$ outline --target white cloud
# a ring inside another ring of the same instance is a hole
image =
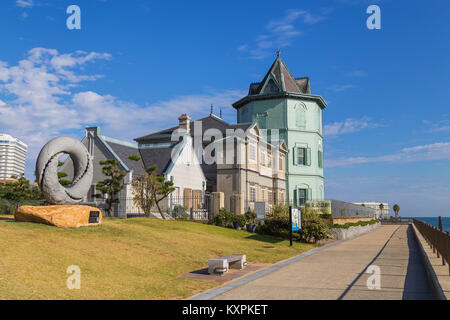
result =
[[[27,157],[29,161],[28,172],[32,171],[31,167],[39,151],[48,140],[58,135],[71,135],[76,137],[81,135],[85,126],[99,125],[105,128],[104,132],[115,137],[129,140],[177,123],[177,117],[183,113],[188,113],[195,118],[209,114],[210,105],[214,104],[217,112],[219,107],[224,107],[225,115],[234,112],[230,105],[247,93],[240,90],[211,90],[202,94],[179,96],[171,99],[158,101],[146,106],[140,106],[132,102],[127,102],[108,94],[103,95],[90,90],[85,91],[77,90],[81,81],[94,81],[102,76],[95,74],[82,74],[78,72],[89,63],[111,59],[111,55],[103,53],[77,51],[73,53],[59,53],[56,49],[34,48],[28,52],[26,58],[11,66],[0,60],[0,127],[3,131],[19,138],[29,145],[29,153]]]
[[[429,128],[426,132],[433,133],[450,131],[450,121],[446,120],[442,120],[434,122],[426,120],[423,120],[423,123],[426,124]]]
[[[350,84],[344,85],[340,85],[336,84],[326,88],[329,90],[336,92],[340,92],[344,91],[348,89],[354,88],[355,86]]]
[[[364,77],[368,75],[363,71],[361,70],[355,70],[357,71],[350,72],[348,75],[352,77]]]
[[[29,8],[33,7],[34,3],[34,1],[32,0],[16,0],[16,5],[23,8]]]
[[[266,32],[258,36],[257,37],[253,45],[245,44],[238,47],[238,51],[248,51],[251,57],[257,59],[261,59],[273,53],[273,50],[290,46],[295,39],[303,33],[294,24],[299,22],[304,24],[311,25],[325,19],[325,15],[313,14],[308,10],[291,9],[286,12],[283,18],[271,20],[266,26]]]
[[[331,124],[324,125],[324,136],[329,137],[333,137],[344,134],[349,133],[357,132],[365,129],[372,128],[380,127],[382,125],[375,123],[371,122],[371,119],[367,117],[360,118],[362,119],[357,119],[349,118],[344,121],[340,122],[335,122]]]
[[[380,156],[370,157],[355,157],[334,159],[330,159],[325,162],[327,167],[344,167],[367,163],[401,163],[416,162],[442,160],[450,160],[450,142],[441,142],[432,144],[410,147],[401,149],[399,152]]]

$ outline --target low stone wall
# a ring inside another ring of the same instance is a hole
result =
[[[330,233],[333,238],[339,240],[343,240],[355,237],[372,231],[380,227],[381,223],[379,222],[375,224],[371,224],[364,226],[353,226],[346,229],[342,228],[336,228],[330,229]]]

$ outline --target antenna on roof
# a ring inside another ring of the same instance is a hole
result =
[[[220,117],[222,120],[222,108],[220,108]]]
[[[213,112],[213,104],[211,104],[211,111],[210,113],[212,116]]]
[[[277,52],[277,57],[279,58],[281,54],[281,49],[278,49]]]

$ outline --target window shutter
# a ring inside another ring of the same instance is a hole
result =
[[[298,190],[296,189],[294,189],[294,202],[293,200],[294,205],[296,205],[297,207],[298,203]]]
[[[321,151],[321,155],[320,160],[321,158],[321,168],[323,168],[323,151]]]
[[[312,200],[312,189],[310,188],[308,188],[307,193],[307,200]]]
[[[293,161],[294,165],[298,165],[298,148],[295,147],[294,149],[294,153],[293,154],[294,158]]]
[[[306,155],[305,164],[309,166],[311,165],[311,150],[312,149],[308,148],[306,150]]]
[[[323,152],[319,150],[318,153],[318,164],[319,168],[323,168]]]

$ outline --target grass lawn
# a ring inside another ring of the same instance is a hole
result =
[[[186,279],[178,276],[206,267],[209,258],[227,254],[240,253],[246,254],[249,263],[273,263],[304,252],[315,246],[310,244],[294,243],[294,247],[289,247],[289,242],[275,237],[251,234],[247,232],[190,222],[174,221],[140,218],[126,220],[105,218],[103,225],[97,227],[74,229],[64,229],[32,223],[18,223],[12,220],[12,216],[0,216],[0,299],[182,299],[221,284],[214,281]],[[81,290],[69,290],[66,286],[67,275],[66,270],[69,265],[78,265],[81,269]],[[263,246],[275,246],[270,249]]]

